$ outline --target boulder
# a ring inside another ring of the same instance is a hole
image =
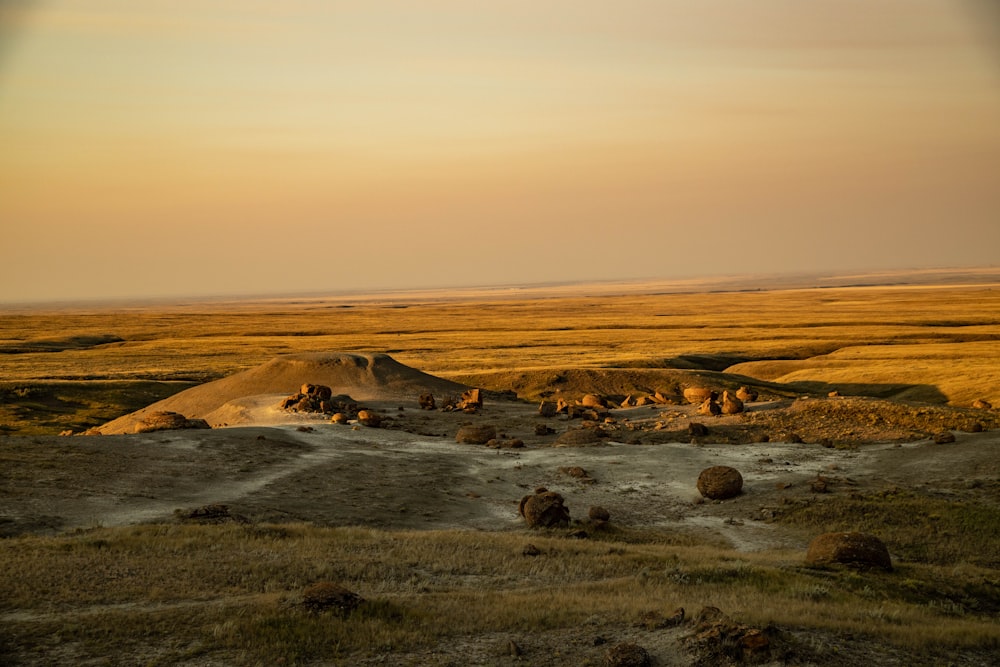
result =
[[[317,613],[329,610],[345,615],[351,612],[365,601],[362,597],[338,584],[328,581],[321,581],[304,588],[302,596],[302,605],[312,612]]]
[[[548,418],[552,418],[556,416],[557,412],[557,403],[550,401],[544,400],[539,404],[538,413],[541,417]]]
[[[480,389],[476,388],[472,388],[462,393],[460,402],[456,405],[456,409],[460,410],[473,412],[483,407],[482,393]]]
[[[615,645],[606,651],[603,663],[605,667],[650,667],[653,663],[649,653],[642,647],[636,644],[628,642],[624,642]]]
[[[358,412],[357,416],[358,422],[368,427],[377,428],[380,426],[382,419],[380,415],[371,410],[362,409]]]
[[[697,410],[697,414],[705,416],[717,416],[721,414],[721,407],[713,398],[707,398],[699,406]]]
[[[742,492],[743,480],[741,474],[734,468],[726,466],[714,466],[701,471],[697,481],[697,489],[703,497],[715,500],[729,499],[738,495]]]
[[[686,401],[691,404],[701,404],[708,400],[715,400],[718,396],[717,392],[706,387],[688,387],[683,390],[683,396]]]
[[[183,414],[167,411],[150,412],[134,427],[134,433],[138,434],[164,430],[185,429],[206,429],[211,427],[204,419],[187,419]]]
[[[606,400],[602,397],[592,394],[585,394],[580,401],[580,405],[591,408],[607,409],[609,406]]]
[[[587,428],[570,429],[561,434],[555,441],[555,446],[581,446],[601,443],[601,439],[599,434],[596,430]]]
[[[419,404],[421,409],[428,410],[436,410],[436,402],[433,394],[429,393],[423,393],[418,397]]]
[[[495,426],[491,425],[466,425],[459,428],[456,437],[456,441],[460,443],[466,444],[485,445],[491,440],[495,439],[497,434]]]
[[[744,410],[744,405],[742,401],[727,390],[723,392],[721,403],[721,413],[729,415],[742,413]]]
[[[590,521],[596,524],[602,524],[607,523],[610,519],[610,515],[609,511],[602,507],[598,506],[590,506],[588,513],[588,517]]]
[[[565,507],[563,498],[559,493],[548,491],[543,491],[532,495],[526,496],[521,500],[519,511],[529,527],[557,527],[569,525],[569,510]]]
[[[323,385],[303,384],[300,389],[300,393],[307,396],[315,398],[321,401],[328,400],[332,397],[332,390],[329,386]]]
[[[892,571],[890,555],[884,543],[875,536],[858,532],[834,532],[821,534],[812,540],[807,550],[806,561],[807,565],[824,565],[837,563],[860,569],[880,568],[886,571]]]
[[[953,433],[950,431],[945,430],[937,433],[933,437],[933,441],[937,444],[945,444],[954,443],[956,439]]]
[[[331,422],[337,424],[346,424],[349,420],[348,414],[341,412],[335,412],[331,418]]]
[[[747,402],[754,402],[758,400],[759,395],[756,390],[744,385],[739,388],[736,393],[736,397],[742,401]]]

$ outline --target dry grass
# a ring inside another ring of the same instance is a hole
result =
[[[716,605],[743,622],[833,633],[862,633],[910,649],[987,649],[1000,646],[1000,631],[992,620],[1000,604],[1000,589],[993,570],[902,564],[892,576],[805,568],[795,553],[738,554],[707,547],[681,547],[646,541],[570,541],[559,533],[385,532],[348,528],[324,529],[305,526],[158,526],[95,530],[54,538],[18,538],[0,542],[0,616],[5,620],[6,643],[21,646],[43,645],[52,634],[81,660],[120,651],[141,656],[144,647],[159,646],[158,664],[174,664],[198,655],[233,664],[296,664],[316,660],[344,660],[392,652],[402,655],[461,638],[498,632],[522,635],[574,629],[596,619],[609,627],[640,624],[645,612]],[[334,580],[368,600],[347,618],[311,614],[301,606],[301,590],[317,580]],[[520,552],[529,540],[543,552],[541,556],[525,557]]]
[[[145,306],[119,310],[62,309],[57,311],[7,309],[0,321],[0,358],[7,389],[27,388],[52,393],[52,381],[206,381],[252,367],[282,353],[318,351],[386,351],[403,363],[444,377],[532,369],[597,368],[725,368],[766,380],[795,381],[815,389],[833,387],[847,393],[967,405],[977,397],[1000,403],[1000,290],[981,287],[788,290],[772,292],[601,296],[477,301],[347,301],[343,299]],[[95,418],[96,411],[76,405],[101,398],[76,391],[50,408],[50,432]],[[6,394],[0,422],[15,430],[37,422],[17,399]],[[106,413],[132,409],[109,395]]]

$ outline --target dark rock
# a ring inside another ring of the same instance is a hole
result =
[[[937,444],[945,444],[954,443],[956,440],[954,434],[949,431],[942,431],[937,433],[933,437],[933,441]]]
[[[860,569],[880,568],[887,571],[892,571],[890,555],[884,543],[875,536],[857,532],[835,532],[818,535],[809,545],[805,562],[810,565],[824,565],[837,563]]]
[[[436,403],[435,398],[433,394],[425,393],[420,395],[418,400],[420,408],[426,410],[436,410]]]
[[[742,475],[736,469],[726,466],[713,466],[702,471],[697,480],[697,487],[702,496],[715,500],[728,499],[741,494],[743,483]]]
[[[616,645],[608,649],[604,656],[604,667],[650,667],[653,663],[648,651],[642,647],[634,643],[624,642]]]
[[[689,434],[693,437],[703,437],[709,435],[709,429],[703,424],[696,422],[691,422],[688,426],[688,430]]]
[[[520,512],[529,527],[556,527],[569,525],[569,510],[564,505],[564,498],[556,492],[545,491],[524,497],[520,504]]]

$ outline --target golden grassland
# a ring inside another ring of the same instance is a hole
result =
[[[295,664],[389,651],[402,655],[466,637],[502,632],[515,636],[577,628],[597,618],[603,626],[636,625],[652,612],[667,615],[677,607],[717,606],[752,624],[799,628],[827,633],[860,633],[904,648],[934,651],[1000,647],[1000,631],[994,616],[1000,609],[1000,585],[995,572],[957,560],[947,566],[903,562],[892,574],[803,567],[801,553],[780,552],[738,553],[711,546],[671,544],[668,535],[611,532],[586,541],[568,540],[558,531],[530,535],[463,531],[388,532],[354,528],[319,528],[303,525],[216,526],[162,525],[87,530],[64,536],[0,541],[0,615],[5,621],[6,641],[20,645],[43,644],[55,636],[91,657],[161,645],[160,665],[198,657],[214,657],[240,664]],[[300,606],[302,588],[318,580],[335,580],[362,595],[368,603],[347,618],[310,614]],[[531,558],[521,554],[529,539],[543,553]]]
[[[689,294],[633,294],[522,299],[434,300],[324,299],[136,306],[119,308],[7,309],[0,321],[0,425],[22,432],[49,432],[91,426],[192,385],[258,365],[280,354],[312,351],[387,352],[403,363],[443,377],[475,379],[475,373],[531,369],[588,368],[699,368],[740,373],[761,379],[845,388],[845,392],[965,405],[980,397],[1000,405],[1000,290],[990,286],[852,288]],[[136,386],[123,391],[115,383],[145,381],[141,402],[128,400]]]

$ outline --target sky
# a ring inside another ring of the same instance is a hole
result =
[[[1000,17],[988,3],[954,0],[380,0],[0,0],[0,302],[395,289],[755,274],[1000,265]]]

